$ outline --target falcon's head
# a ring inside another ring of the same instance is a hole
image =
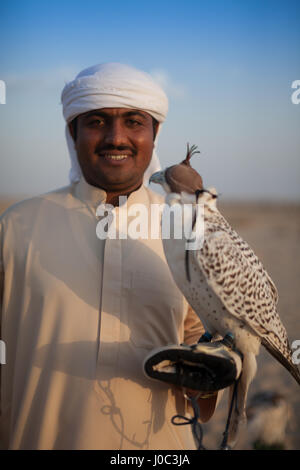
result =
[[[161,171],[156,172],[150,177],[149,182],[157,183],[161,185],[167,193],[174,193],[182,195],[193,195],[192,201],[195,201],[194,196],[199,203],[207,204],[215,206],[217,195],[215,188],[205,189],[203,187],[203,183],[202,178],[196,170],[191,167],[190,162],[191,156],[199,152],[194,144],[191,149],[187,143],[187,154],[185,159],[179,164],[173,165]]]
[[[203,187],[202,179],[198,172],[191,167],[190,162],[191,157],[196,153],[200,153],[195,145],[190,148],[187,144],[187,154],[185,159],[179,164],[173,165],[161,171],[154,173],[150,178],[149,182],[158,183],[164,188],[167,193],[177,193],[186,192],[194,195],[196,190],[201,190]]]

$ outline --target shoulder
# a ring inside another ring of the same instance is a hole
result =
[[[146,190],[151,204],[164,204],[165,202],[165,196],[158,193],[152,190],[148,187],[145,187]]]
[[[11,222],[16,223],[20,222],[24,220],[30,220],[36,218],[37,214],[41,208],[45,207],[49,203],[56,203],[60,205],[66,205],[71,196],[71,190],[72,186],[67,186],[53,191],[30,198],[21,201],[14,204],[10,206],[1,214],[0,219],[0,224],[4,226],[11,223]]]

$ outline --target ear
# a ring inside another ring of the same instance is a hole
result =
[[[77,127],[76,119],[75,119],[69,123],[68,124],[69,131],[72,138],[73,138],[74,142],[76,141],[76,125]]]
[[[156,119],[152,118],[153,122],[153,141],[155,141],[157,134],[159,126],[159,122]]]

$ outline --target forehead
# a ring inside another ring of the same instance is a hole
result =
[[[79,115],[78,117],[83,118],[91,116],[96,115],[113,118],[116,117],[127,117],[132,116],[134,115],[139,116],[145,120],[146,121],[147,120],[151,121],[152,120],[152,116],[146,112],[144,111],[133,108],[101,108],[93,110],[92,110]]]

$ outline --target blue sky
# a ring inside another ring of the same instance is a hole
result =
[[[5,81],[7,89],[6,104],[0,106],[0,194],[38,194],[68,184],[69,161],[64,138],[64,124],[61,113],[60,94],[65,82],[71,80],[81,69],[97,63],[110,61],[128,63],[153,74],[165,88],[170,100],[170,111],[160,136],[158,152],[163,166],[179,161],[183,157],[187,141],[199,145],[201,157],[195,157],[194,165],[202,174],[207,185],[215,185],[225,198],[286,199],[300,200],[300,106],[291,103],[291,83],[300,77],[300,1],[279,0],[191,1],[119,1],[109,2],[88,0],[20,1],[2,0],[0,4],[0,79]]]

